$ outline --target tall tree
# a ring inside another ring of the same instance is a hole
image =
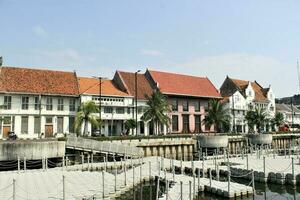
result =
[[[284,115],[282,113],[278,112],[277,111],[274,117],[271,121],[273,127],[276,126],[278,127],[284,124]]]
[[[214,99],[209,102],[209,104],[210,106],[208,110],[208,114],[206,116],[204,120],[204,124],[208,126],[210,126],[215,125],[216,131],[219,132],[223,132],[226,127],[228,127],[228,126],[230,122],[230,117],[228,109],[225,109],[223,104],[219,103],[221,102]]]
[[[159,91],[155,91],[151,96],[147,95],[145,96],[147,100],[147,106],[142,118],[143,121],[153,121],[153,122],[155,126],[155,133],[158,134],[159,132],[159,124],[165,125],[169,125],[170,121],[170,119],[166,113],[170,112],[170,110],[166,97]]]
[[[128,135],[130,130],[136,128],[136,123],[134,119],[130,119],[126,120],[124,124],[126,131],[126,135]]]
[[[89,123],[94,127],[99,128],[101,123],[99,117],[96,117],[95,114],[99,112],[98,106],[92,101],[88,101],[81,104],[81,105],[78,112],[77,111],[75,122],[75,128],[80,134],[81,132],[81,128],[83,123],[84,125],[84,135],[88,135],[88,123]]]
[[[261,131],[262,126],[268,121],[267,119],[267,115],[264,109],[255,108],[255,110],[252,110],[248,111],[245,117],[248,123],[248,125],[253,131],[254,127],[255,125],[259,134]]]

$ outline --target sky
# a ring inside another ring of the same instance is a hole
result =
[[[115,70],[130,71],[150,69],[201,76],[207,76],[219,89],[227,75],[233,78],[256,81],[265,87],[272,87],[277,98],[300,93],[297,69],[297,61],[300,57],[300,0],[294,0],[184,0],[80,0],[0,0],[0,54],[3,58],[5,66],[16,66],[34,68],[44,68],[58,70],[76,71],[78,76],[101,76],[112,78]]]

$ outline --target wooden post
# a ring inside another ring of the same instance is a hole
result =
[[[144,165],[140,165],[140,182],[141,184],[143,179],[142,174],[142,166]]]
[[[166,182],[166,200],[170,199],[169,198],[169,193],[168,195],[169,187],[169,183],[167,179]]]
[[[266,160],[264,155],[263,160],[263,166],[264,178],[264,182],[266,182],[266,176],[267,178],[266,173]]]
[[[124,182],[125,186],[127,186],[127,167],[125,162],[124,167],[124,180],[125,184]]]
[[[192,189],[192,185],[191,187],[192,182],[190,180],[189,182],[189,200],[192,200],[192,190],[191,192]]]
[[[193,175],[193,198],[195,198],[196,194],[195,196],[196,188],[196,178],[194,173]]]
[[[117,170],[115,167],[114,172],[114,187],[116,193],[117,190]]]
[[[24,164],[23,162],[24,169],[25,173],[26,171],[26,167],[27,169],[26,162],[26,157],[24,157]]]
[[[183,167],[183,163],[182,158],[180,162],[181,169],[181,173],[182,175],[184,171]]]
[[[228,174],[228,197],[230,197],[230,186],[231,176],[231,172],[229,169]]]
[[[149,160],[149,182],[151,179],[151,162]]]
[[[156,200],[158,200],[159,196],[159,182],[160,178],[158,175],[157,180],[157,185],[156,196]]]
[[[200,191],[200,168],[198,168],[198,191]]]
[[[202,168],[203,178],[205,178],[205,170],[204,159],[202,162]]]
[[[246,162],[247,170],[249,170],[249,157],[247,153],[246,158]]]
[[[295,187],[296,184],[295,176],[294,163],[294,159],[292,156],[292,182]]]
[[[12,199],[15,200],[16,200],[16,181],[17,180],[13,179],[13,195]]]
[[[253,197],[255,194],[255,185],[254,172],[252,168],[252,183]]]
[[[133,166],[132,170],[133,168],[133,189],[135,185],[135,166]]]
[[[209,178],[210,188],[212,185],[212,172],[211,168],[207,169],[209,170]]]
[[[65,164],[65,156],[63,156],[62,159],[62,170],[64,170]]]
[[[81,161],[82,171],[84,168],[84,154],[81,154]]]
[[[18,155],[18,162],[17,160],[18,164],[18,174],[20,171],[20,157]]]
[[[102,193],[103,200],[105,197],[105,184],[104,171],[102,171],[102,189],[103,195]]]
[[[64,175],[62,176],[63,180],[63,200],[66,200],[66,187],[65,180],[65,176]]]
[[[45,170],[49,169],[48,168],[48,160],[46,156],[45,161]]]
[[[180,183],[180,200],[183,200],[183,184],[181,180]]]

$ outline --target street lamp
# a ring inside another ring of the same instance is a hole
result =
[[[137,134],[137,127],[138,123],[137,114],[138,113],[137,106],[137,77],[138,73],[142,70],[137,70],[135,73],[135,116],[136,128],[135,126],[136,132],[136,136]]]
[[[98,76],[93,76],[93,78],[97,78],[99,81],[99,103],[98,107],[99,105],[99,118],[100,122],[102,118],[101,115],[101,106],[102,90],[102,85],[103,81],[102,80],[108,79],[105,77]],[[100,127],[100,135],[102,135],[102,127]]]

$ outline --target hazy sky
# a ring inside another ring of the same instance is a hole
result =
[[[278,0],[234,0],[209,0],[205,1],[197,0],[163,0],[159,1],[149,0],[60,0],[0,0],[0,53],[4,58],[4,65],[65,70],[76,70],[79,76],[87,76],[98,75],[111,77],[116,69],[130,71],[147,68],[209,77],[218,89],[227,75],[236,78],[250,80],[256,80],[264,86],[271,84],[278,98],[299,92],[296,62],[300,57],[300,1]]]

